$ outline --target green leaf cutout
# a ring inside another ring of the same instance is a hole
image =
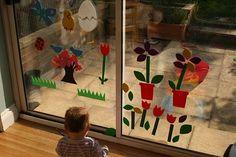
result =
[[[123,117],[123,121],[128,127],[129,125],[129,120],[127,118]]]
[[[162,75],[156,75],[152,78],[151,83],[157,84],[160,83],[163,79],[164,76]]]
[[[171,80],[167,81],[169,82],[169,86],[174,90],[176,87],[175,88],[175,83]]]
[[[116,129],[112,128],[107,128],[104,133],[106,135],[114,137],[116,136]]]
[[[134,71],[134,74],[137,79],[141,81],[145,82],[145,78],[143,74],[142,73],[138,71]]]
[[[173,143],[180,141],[179,140],[179,135],[176,136],[172,139]]]
[[[184,125],[182,125],[180,129],[180,134],[187,134],[191,132],[192,130],[192,125],[186,124]]]
[[[137,108],[139,107],[134,107],[134,112],[140,114],[142,113],[141,109]]]
[[[123,107],[123,108],[127,110],[132,110],[133,108],[134,107],[128,104]]]
[[[146,121],[145,125],[144,126],[144,127],[147,131],[150,127],[149,121]]]
[[[131,90],[128,94],[128,97],[131,102],[133,99],[133,94]]]
[[[182,115],[184,116],[179,117],[179,122],[182,123],[186,121],[187,117],[187,115]]]

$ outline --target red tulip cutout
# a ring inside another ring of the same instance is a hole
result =
[[[153,113],[156,118],[152,133],[153,136],[154,134],[155,136],[156,132],[159,122],[160,118],[159,117],[163,114],[164,110],[164,108],[158,107],[156,106],[158,105],[156,105],[153,110]]]
[[[167,114],[167,121],[172,124],[170,124],[170,125],[168,137],[168,142],[171,142],[173,131],[174,127],[173,123],[175,122],[176,118],[176,117],[170,114]]]
[[[99,77],[99,78],[101,82],[101,84],[105,84],[103,83],[105,82],[109,79],[105,78],[105,74],[106,62],[107,57],[110,51],[110,47],[109,44],[105,43],[101,43],[103,44],[100,44],[100,50],[103,56],[102,71],[102,77]]]

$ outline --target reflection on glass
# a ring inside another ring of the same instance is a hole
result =
[[[233,15],[232,5],[221,1],[179,0],[174,1],[170,0],[159,1],[145,0],[138,1],[132,0],[126,0],[126,38],[124,78],[122,87],[124,96],[124,102],[122,112],[122,134],[128,136],[191,150],[205,153],[213,155],[222,156],[228,145],[235,142],[236,133],[235,132],[236,125],[235,110],[235,96],[236,84],[231,80],[235,80],[235,60],[236,52],[232,41],[236,42],[235,32],[236,28],[235,21]],[[136,19],[133,23],[133,32],[130,31],[131,19]],[[132,7],[137,12],[130,15]],[[236,3],[233,0],[229,3]]]
[[[94,1],[88,0],[73,1],[55,0],[51,1],[41,0],[29,0],[23,1],[15,5],[15,15],[20,48],[20,53],[25,84],[25,89],[26,93],[28,110],[63,117],[66,110],[72,106],[86,106],[89,110],[91,123],[99,126],[115,128],[115,72],[115,36],[114,32],[115,10],[115,1],[106,1],[98,0]]]

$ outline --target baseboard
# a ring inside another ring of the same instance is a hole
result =
[[[19,113],[17,108],[15,104],[11,105],[9,108],[5,109],[1,114],[0,112],[0,131],[4,131],[8,128],[18,119]]]

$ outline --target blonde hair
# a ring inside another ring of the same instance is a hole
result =
[[[85,128],[89,122],[89,115],[86,109],[87,108],[81,107],[72,107],[68,109],[65,114],[65,122],[64,124],[66,129],[71,132],[79,132],[85,129]]]

